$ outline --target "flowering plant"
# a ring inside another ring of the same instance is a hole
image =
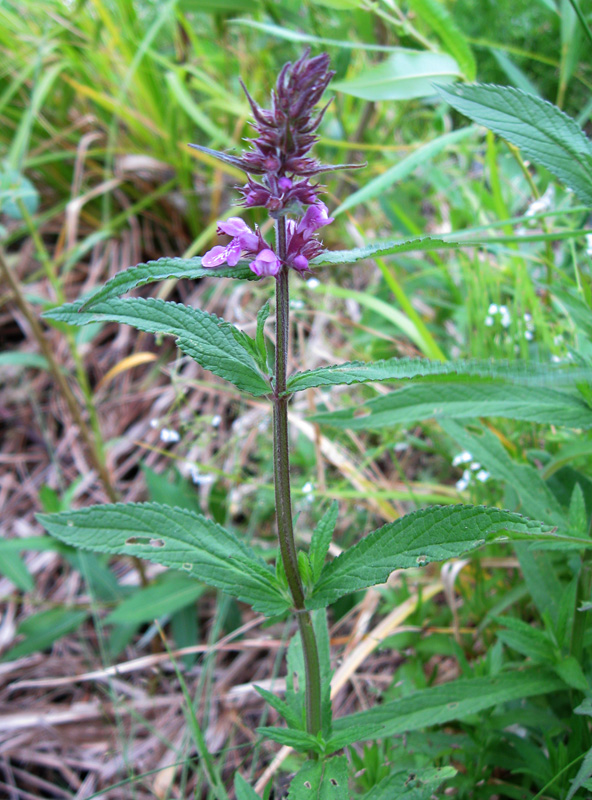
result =
[[[46,317],[75,325],[107,320],[132,325],[141,330],[175,336],[179,348],[215,374],[233,383],[240,390],[269,400],[272,406],[275,500],[280,559],[274,569],[237,534],[201,514],[156,503],[111,504],[38,517],[51,534],[76,547],[142,557],[183,571],[241,600],[268,617],[294,617],[297,629],[289,648],[286,699],[259,690],[287,724],[260,728],[260,734],[303,753],[305,759],[291,786],[290,798],[318,797],[345,800],[351,795],[348,756],[335,754],[354,743],[392,735],[393,720],[402,713],[396,702],[332,720],[330,651],[325,609],[342,596],[385,582],[393,570],[416,567],[462,555],[499,536],[548,537],[551,525],[536,522],[510,511],[465,505],[428,508],[413,512],[377,529],[333,560],[327,559],[338,510],[335,502],[320,519],[307,552],[297,549],[291,504],[288,405],[292,394],[308,388],[454,374],[453,393],[476,391],[472,379],[480,376],[499,381],[498,401],[514,399],[516,386],[526,375],[523,369],[472,362],[446,363],[395,357],[375,363],[350,362],[287,375],[287,356],[290,331],[289,281],[292,270],[301,276],[315,268],[410,250],[410,242],[386,242],[355,250],[325,251],[317,233],[333,221],[313,176],[352,165],[330,166],[319,163],[310,153],[327,106],[314,112],[332,77],[327,54],[311,57],[308,50],[298,61],[281,69],[269,109],[262,108],[248,95],[256,133],[247,152],[240,157],[192,145],[246,172],[248,181],[240,189],[244,208],[264,207],[276,225],[274,244],[236,215],[218,223],[218,234],[231,240],[214,246],[203,257],[185,260],[168,258],[124,270],[89,298],[51,310]],[[269,366],[264,336],[268,305],[258,314],[257,336],[253,339],[229,323],[198,309],[150,298],[118,299],[120,295],[139,285],[170,277],[193,278],[275,279],[275,364]],[[395,797],[413,791],[413,798],[428,798],[438,784],[455,770],[392,773],[371,792],[372,800]],[[240,800],[259,797],[238,773],[234,787]],[[352,427],[356,419],[346,414],[340,421]],[[585,412],[572,406],[573,415]]]

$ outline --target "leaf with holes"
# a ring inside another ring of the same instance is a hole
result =
[[[406,800],[429,800],[436,795],[436,791],[441,783],[454,777],[457,772],[455,768],[449,766],[440,768],[428,768],[408,770],[396,770],[378,784],[368,793],[359,800],[390,800],[402,798]]]
[[[37,517],[51,535],[70,545],[80,548],[114,554],[131,555],[180,570],[251,605],[257,610],[268,615],[282,614],[290,608],[290,604],[281,593],[274,574],[270,567],[233,534],[214,522],[192,511],[151,503],[137,503],[94,506],[82,510],[53,514],[42,514]]]
[[[322,607],[351,592],[385,582],[393,570],[421,566],[433,561],[441,561],[460,556],[483,545],[489,540],[509,531],[525,534],[533,534],[549,531],[550,527],[512,512],[479,506],[458,505],[445,507],[436,506],[411,513],[371,533],[325,567],[311,597],[307,602],[309,609]]]
[[[79,302],[59,307],[45,313],[44,317],[74,325],[83,325],[93,322],[116,322],[132,326],[140,330],[156,334],[160,333],[175,337],[179,348],[203,367],[234,384],[238,388],[257,396],[266,395],[270,390],[269,382],[261,372],[252,355],[238,342],[233,334],[233,326],[211,314],[188,306],[156,299],[129,298],[125,299],[114,299],[94,304],[91,311],[82,311],[83,304]]]
[[[348,770],[347,759],[344,755],[327,760],[308,761],[304,764],[292,780],[287,800],[351,800],[348,788]]]
[[[592,144],[577,123],[558,108],[545,100],[515,88],[483,84],[473,85],[437,86],[440,95],[453,107],[474,121],[487,127],[519,148],[526,157],[543,166],[571,189],[588,205],[592,205]]]

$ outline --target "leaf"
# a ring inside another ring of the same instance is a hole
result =
[[[577,123],[555,106],[546,101],[515,88],[482,84],[436,87],[443,98],[456,109],[474,121],[487,127],[521,149],[525,157],[543,166],[575,192],[586,204],[592,205],[592,144]]]
[[[502,703],[520,700],[531,696],[565,690],[565,684],[549,670],[538,667],[536,669],[500,674],[496,676],[463,679],[417,691],[394,701],[384,703],[369,710],[339,719],[334,722],[335,732],[355,724],[383,724],[382,738],[432,726],[440,725],[475,714]]]
[[[546,662],[552,664],[555,660],[554,648],[549,638],[544,631],[533,627],[520,619],[512,617],[494,617],[496,622],[505,626],[505,629],[500,629],[497,634],[499,639],[508,646],[536,662]]]
[[[83,311],[81,302],[65,305],[44,313],[44,317],[74,325],[84,325],[90,322],[116,322],[130,325],[140,330],[156,334],[161,333],[176,337],[179,349],[196,360],[202,367],[229,381],[242,390],[258,396],[267,394],[270,390],[269,383],[259,370],[253,357],[236,341],[230,324],[209,313],[184,305],[151,298],[130,298],[126,299],[114,299],[94,304],[92,311]]]
[[[12,352],[0,353],[0,367],[9,366],[18,366],[26,368],[35,368],[49,370],[50,366],[45,357],[37,353],[14,351]]]
[[[558,676],[571,688],[584,693],[588,692],[590,688],[589,682],[585,675],[579,662],[574,656],[567,656],[554,664],[554,669]]]
[[[260,796],[255,791],[240,774],[238,771],[235,771],[234,786],[236,796],[236,800],[261,800]]]
[[[33,591],[34,587],[34,581],[25,563],[13,546],[7,546],[7,541],[0,541],[0,573],[9,579],[16,587],[24,592]],[[24,540],[19,538],[18,541],[22,543]],[[22,549],[25,549],[25,545],[21,544]]]
[[[205,277],[222,277],[249,280],[256,280],[260,279],[251,270],[246,262],[240,262],[236,267],[205,268],[201,266],[202,257],[194,257],[189,259],[165,257],[160,259],[139,264],[124,270],[116,274],[94,293],[83,301],[82,310],[88,310],[98,303],[111,298],[119,296],[135,288],[151,283],[172,278],[193,280]]]
[[[265,365],[266,363],[267,356],[264,333],[265,324],[269,316],[270,310],[269,301],[266,302],[259,311],[257,315],[257,325],[255,341],[260,360],[259,363]]]
[[[457,772],[455,768],[449,766],[440,768],[430,767],[412,771],[406,770],[398,770],[384,779],[365,795],[360,800],[390,800],[402,798],[409,800],[429,800],[436,795],[436,790],[442,782],[455,776]]]
[[[181,575],[175,575],[138,590],[131,596],[122,601],[115,610],[106,617],[103,624],[134,623],[148,622],[174,612],[191,605],[204,593],[204,586],[192,578]]]
[[[350,795],[348,787],[348,765],[346,756],[340,756],[329,760],[307,761],[292,780],[287,800],[350,800]]]
[[[592,369],[551,363],[465,360],[443,362],[417,358],[393,358],[374,362],[348,362],[295,373],[288,379],[287,388],[288,392],[302,391],[309,388],[331,385],[347,385],[377,381],[398,380],[420,377],[456,375],[460,379],[475,377],[501,379],[508,382],[530,385],[573,385],[580,381],[587,380],[592,381]]]
[[[357,724],[342,730],[330,737],[325,746],[325,753],[329,755],[339,750],[356,742],[376,739],[381,738],[383,725],[376,725],[372,724],[366,725],[361,725]]]
[[[258,694],[282,716],[290,728],[297,730],[301,730],[301,721],[289,704],[272,693],[253,683],[253,687]]]
[[[469,126],[465,128],[440,136],[417,149],[368,183],[360,189],[352,194],[332,213],[333,217],[361,203],[366,202],[375,197],[381,196],[394,184],[413,172],[417,167],[433,158],[449,146],[468,137],[476,132],[476,127]]]
[[[257,733],[283,746],[288,746],[300,752],[306,753],[309,752],[322,753],[323,749],[322,742],[311,734],[303,730],[292,728],[281,728],[269,726],[263,726],[256,729]]]
[[[466,38],[445,6],[437,0],[410,0],[409,5],[415,12],[436,34],[440,39],[449,53],[454,57],[468,81],[474,81],[476,76],[476,65],[474,57]]]
[[[577,428],[592,428],[592,410],[577,396],[540,387],[530,387],[488,382],[478,383],[430,383],[420,382],[370,400],[361,407],[353,407],[335,412],[317,414],[312,417],[315,421],[353,430],[375,430],[383,427],[429,419],[451,418],[457,419],[492,416]]]
[[[338,510],[338,505],[335,500],[329,509],[323,516],[317,525],[312,536],[309,552],[309,557],[312,570],[312,574],[313,582],[316,582],[319,578],[323,568],[337,520]]]
[[[18,626],[16,634],[25,636],[24,641],[18,643],[4,654],[0,659],[0,661],[15,660],[29,654],[50,648],[58,639],[78,629],[87,617],[89,611],[60,607],[40,612],[29,617]]]
[[[435,94],[434,81],[452,81],[461,75],[459,67],[455,60],[448,54],[401,49],[379,64],[369,67],[352,79],[332,82],[330,89],[370,101],[399,100],[431,96]]]
[[[269,615],[282,614],[291,606],[280,592],[272,570],[245,543],[216,523],[192,511],[152,503],[91,506],[81,510],[48,515],[40,514],[37,518],[53,536],[75,547],[109,553],[135,556],[184,571],[200,580],[252,605],[255,609]]]
[[[585,755],[579,770],[572,782],[569,792],[566,796],[566,800],[571,800],[575,794],[586,782],[592,775],[592,747]]]
[[[549,529],[540,523],[511,512],[493,508],[457,505],[445,507],[436,506],[414,512],[384,526],[366,537],[325,567],[312,596],[306,604],[311,608],[325,606],[342,596],[364,588],[385,582],[394,569],[422,566],[433,561],[442,561],[459,556],[484,544],[487,540],[504,531],[512,531],[530,534]]]

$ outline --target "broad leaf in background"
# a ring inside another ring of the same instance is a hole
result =
[[[386,582],[392,570],[421,566],[433,561],[442,561],[462,555],[485,544],[488,540],[505,531],[527,534],[544,533],[552,528],[515,513],[487,507],[458,505],[445,507],[436,506],[411,513],[371,533],[325,567],[311,597],[307,602],[309,609],[322,607],[351,592]]]
[[[307,761],[292,780],[287,800],[350,800],[351,796],[348,787],[348,764],[346,756],[340,756],[329,760]]]
[[[357,191],[349,195],[345,201],[331,213],[333,217],[361,203],[382,195],[395,183],[413,172],[417,167],[433,158],[447,147],[472,135],[476,130],[473,126],[445,134],[422,146],[377,177],[370,181]]]
[[[109,553],[135,556],[184,571],[200,580],[252,605],[256,610],[269,615],[282,614],[291,606],[280,592],[273,571],[246,544],[216,523],[194,512],[153,503],[92,506],[81,510],[48,515],[38,515],[38,519],[53,536],[75,547]]]
[[[140,330],[152,333],[161,333],[176,337],[179,349],[196,360],[202,367],[231,382],[238,388],[257,396],[267,394],[270,390],[270,385],[259,369],[252,355],[237,342],[230,324],[209,313],[184,305],[155,299],[129,298],[125,299],[114,299],[94,304],[92,311],[81,311],[83,304],[79,302],[65,305],[45,312],[45,317],[72,325],[84,325],[90,322],[116,322],[130,325]]]
[[[8,661],[17,659],[35,652],[49,648],[60,638],[76,630],[89,615],[89,611],[65,607],[59,607],[33,614],[21,622],[16,631],[17,636],[24,635],[25,639],[19,642],[1,657],[0,661]]]
[[[157,260],[139,264],[117,273],[100,288],[89,297],[83,301],[82,310],[89,310],[100,302],[113,297],[117,297],[135,288],[151,283],[171,278],[180,279],[196,279],[206,277],[222,277],[249,280],[259,280],[258,276],[253,273],[246,262],[240,263],[234,267],[206,268],[201,266],[202,257],[195,257],[187,259],[175,257],[166,257]]]
[[[313,416],[314,421],[355,430],[373,430],[388,426],[440,417],[456,419],[492,416],[577,428],[592,428],[592,411],[584,401],[574,395],[545,388],[486,382],[460,383],[422,382],[408,386],[371,400],[362,406]]]
[[[384,727],[380,737],[387,737],[432,726],[445,724],[506,702],[521,700],[528,697],[567,689],[565,683],[549,670],[539,667],[535,669],[506,673],[493,676],[463,679],[417,691],[402,698],[382,704],[371,709],[338,719],[334,722],[335,733],[354,724],[382,723]]]
[[[438,0],[408,0],[409,6],[437,35],[446,49],[456,60],[468,81],[474,81],[476,76],[476,65],[474,57],[466,38],[443,3]]]
[[[361,800],[390,800],[402,798],[406,800],[428,800],[436,796],[436,792],[441,783],[455,776],[457,772],[455,768],[448,766],[440,768],[429,768],[395,771],[372,789],[369,793],[365,794]]]
[[[165,577],[145,587],[140,588],[130,597],[122,601],[115,610],[106,617],[103,624],[129,623],[140,623],[149,622],[162,616],[172,614],[181,609],[193,604],[205,592],[205,587],[193,578],[188,576],[171,573]]]
[[[295,373],[288,379],[287,388],[290,393],[320,386],[343,385],[434,376],[456,376],[460,381],[476,377],[499,379],[509,382],[530,385],[574,385],[580,381],[592,381],[592,368],[549,363],[496,361],[462,360],[444,362],[418,358],[393,358],[372,362],[347,362]]]
[[[481,84],[437,87],[440,94],[450,105],[474,121],[487,127],[519,148],[527,158],[543,166],[571,189],[588,205],[592,205],[592,144],[577,123],[558,108],[546,101],[515,88]]]
[[[406,50],[402,49],[379,64],[365,69],[354,78],[331,83],[330,89],[370,101],[399,100],[430,96],[434,95],[434,82],[451,82],[461,76],[461,71],[456,61],[448,54],[423,51]]]

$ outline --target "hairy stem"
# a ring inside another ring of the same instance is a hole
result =
[[[310,613],[304,608],[304,592],[298,566],[298,561],[294,538],[291,501],[288,431],[288,398],[286,394],[287,358],[289,327],[289,271],[283,265],[276,279],[276,351],[273,424],[274,442],[274,472],[276,511],[281,557],[297,615],[304,655],[306,678],[306,719],[308,732],[317,735],[321,729],[321,680],[317,642]],[[286,254],[286,218],[279,218],[276,229],[278,253],[280,259],[284,262]]]

